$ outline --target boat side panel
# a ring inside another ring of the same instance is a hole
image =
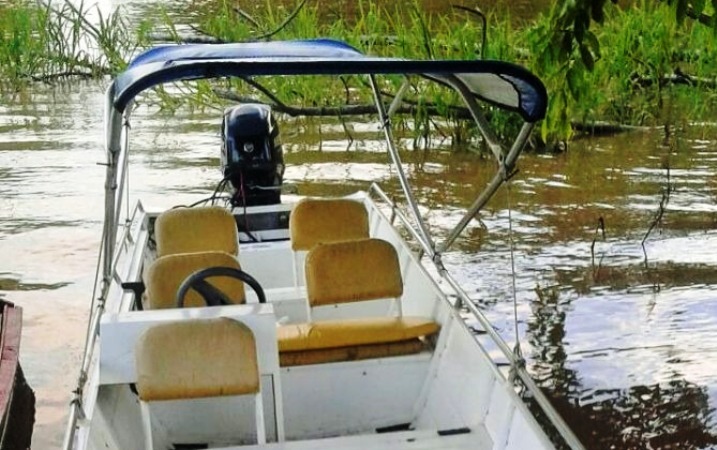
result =
[[[505,450],[543,449],[553,449],[552,445],[548,442],[547,437],[542,433],[536,433],[535,430],[536,425],[532,416],[528,416],[527,412],[522,414],[514,414]]]
[[[437,349],[438,355],[437,364],[426,388],[424,405],[417,418],[416,425],[421,428],[434,428],[438,429],[472,427],[483,422],[488,408],[491,393],[496,377],[496,371],[492,368],[473,338],[466,330],[459,318],[454,318],[444,325],[445,343],[442,347]]]
[[[128,384],[120,385],[100,385],[94,412],[92,416],[90,431],[90,449],[97,449],[118,450],[143,447],[143,437],[140,410],[136,394],[132,393]]]
[[[13,392],[15,384],[16,374],[19,363],[19,352],[21,336],[22,318],[22,310],[9,303],[4,302],[0,302],[0,356],[2,363],[0,366],[0,422],[5,418],[11,406]]]
[[[341,363],[323,364],[285,368],[281,370],[286,430],[287,439],[304,439],[360,433],[372,433],[377,428],[406,424],[412,420],[414,406],[428,371],[431,354],[424,353],[416,355]]]
[[[489,357],[479,345],[472,333],[459,318],[451,321],[445,348],[441,352],[438,364],[427,388],[425,403],[418,415],[416,426],[422,428],[448,428],[484,426],[497,448],[520,449],[547,449],[551,447],[546,437],[510,384],[498,371]]]

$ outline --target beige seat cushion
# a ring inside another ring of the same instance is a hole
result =
[[[346,319],[314,322],[280,326],[277,330],[279,352],[285,352],[322,349],[404,341],[437,333],[440,327],[437,323],[430,319],[419,317],[378,317],[374,318]]]
[[[146,401],[196,398],[247,394],[259,392],[260,386],[254,334],[245,324],[227,318],[196,320],[168,323],[154,326],[144,331],[135,345],[137,388],[140,399]]]
[[[390,243],[379,239],[364,239],[316,246],[308,253],[305,264],[306,285],[309,302],[313,306],[386,298],[396,298],[402,295],[403,285],[396,251]]]
[[[176,307],[176,297],[179,286],[190,275],[199,270],[210,267],[228,267],[240,269],[239,264],[235,257],[223,252],[205,252],[199,253],[174,254],[161,257],[154,261],[145,274],[146,293],[144,309],[163,309]],[[243,282],[233,278],[223,276],[207,278],[208,282],[228,296],[233,303],[240,304],[245,302],[245,294]],[[192,289],[186,294],[184,307],[193,307],[206,306],[205,300],[196,292]]]
[[[430,345],[419,338],[404,341],[347,347],[329,348],[325,349],[281,352],[279,356],[280,367],[286,367],[304,365],[363,360],[367,359],[391,357],[413,354],[430,349]]]
[[[289,224],[292,248],[294,250],[309,250],[318,243],[328,243],[365,238],[369,238],[368,215],[363,203],[347,199],[302,199],[291,212]]]
[[[233,216],[229,211],[221,207],[206,207],[178,208],[166,211],[159,215],[155,222],[155,237],[157,245],[157,256],[163,256],[172,254],[211,251],[221,251],[234,255],[238,255],[238,236],[237,225]]]

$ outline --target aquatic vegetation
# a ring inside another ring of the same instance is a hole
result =
[[[424,59],[502,59],[524,64],[544,80],[550,94],[550,106],[535,145],[545,149],[545,144],[569,140],[577,130],[590,130],[594,124],[607,124],[606,131],[620,130],[624,126],[667,126],[690,121],[710,121],[717,111],[717,51],[714,28],[675,15],[675,2],[637,1],[628,6],[602,5],[591,26],[578,29],[576,23],[564,24],[567,1],[556,2],[552,9],[526,22],[515,22],[507,11],[495,10],[488,14],[465,8],[453,8],[442,14],[428,14],[415,3],[386,5],[372,0],[357,1],[349,14],[309,0],[300,0],[292,8],[268,0],[251,4],[249,11],[227,0],[209,0],[189,4],[181,11],[168,11],[164,5],[154,6],[141,22],[127,20],[120,9],[104,15],[99,9],[65,3],[40,7],[14,2],[0,7],[0,87],[13,91],[33,81],[54,82],[72,77],[98,78],[121,70],[136,50],[155,42],[226,42],[331,37],[341,39],[369,54]],[[221,108],[227,102],[255,100],[273,103],[277,109],[291,115],[318,115],[312,108],[336,107],[325,112],[344,120],[352,114],[371,114],[371,99],[358,97],[353,87],[365,81],[346,77],[329,81],[319,77],[272,82],[268,85],[225,82],[179,85],[188,94],[181,103],[159,91],[150,100],[169,111],[181,106]],[[416,146],[425,146],[426,129],[433,126],[457,148],[461,148],[477,134],[462,120],[467,114],[448,90],[436,89],[417,99],[406,95],[402,115],[407,121],[398,125],[413,132]],[[509,117],[489,111],[490,118],[501,135],[511,135],[516,125]],[[403,78],[388,78],[385,92],[396,92]]]
[[[676,123],[682,118],[694,121],[709,120],[716,112],[714,75],[717,71],[715,61],[714,30],[701,24],[687,21],[680,23],[671,5],[647,0],[642,0],[621,8],[610,4],[604,7],[602,25],[584,31],[583,46],[572,45],[570,53],[564,51],[562,42],[556,42],[554,16],[563,2],[558,2],[551,12],[543,16],[527,30],[524,43],[532,56],[529,65],[546,83],[551,94],[551,107],[542,129],[544,137],[551,135],[566,137],[572,136],[572,122],[608,121],[621,124],[663,126]],[[567,33],[560,38],[570,41],[573,37]]]

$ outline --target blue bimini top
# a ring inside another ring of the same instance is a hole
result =
[[[459,86],[479,99],[506,110],[517,112],[527,122],[535,122],[544,118],[547,106],[547,94],[543,83],[529,71],[517,65],[501,61],[479,60],[413,60],[367,56],[344,42],[325,39],[222,44],[203,44],[160,46],[146,51],[135,58],[126,70],[115,78],[111,87],[114,108],[121,114],[137,94],[156,85],[178,81],[228,77],[247,77],[267,75],[362,75],[397,74],[422,76],[454,87]]]

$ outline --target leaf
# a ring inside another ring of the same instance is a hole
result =
[[[582,43],[584,36],[585,32],[589,29],[590,22],[590,18],[587,11],[580,11],[576,17],[573,27],[574,31],[574,35],[577,42]]]
[[[607,0],[593,0],[590,2],[591,10],[591,15],[593,20],[597,23],[602,24],[605,18],[604,12],[605,2]]]
[[[586,45],[581,44],[579,47],[580,52],[582,61],[588,71],[592,71],[594,68],[594,56]]]
[[[694,12],[694,13],[698,15],[702,13],[705,7],[706,1],[707,0],[692,0],[691,3],[692,8]]]
[[[572,33],[565,32],[562,37],[560,46],[560,50],[558,54],[558,61],[561,63],[565,62],[570,55],[572,54],[573,50],[573,37]]]
[[[676,5],[676,18],[680,26],[684,21],[687,15],[688,6],[689,0],[677,0]]]
[[[574,64],[567,70],[566,77],[568,88],[571,95],[576,101],[580,101],[581,89],[583,82],[583,75],[582,71],[578,69]]]
[[[549,132],[548,120],[543,120],[541,126],[541,138],[543,142],[547,142],[547,140]]]
[[[588,31],[585,36],[587,45],[591,48],[590,49],[595,56],[595,57],[599,59],[601,55],[599,41],[595,34],[590,31]]]

